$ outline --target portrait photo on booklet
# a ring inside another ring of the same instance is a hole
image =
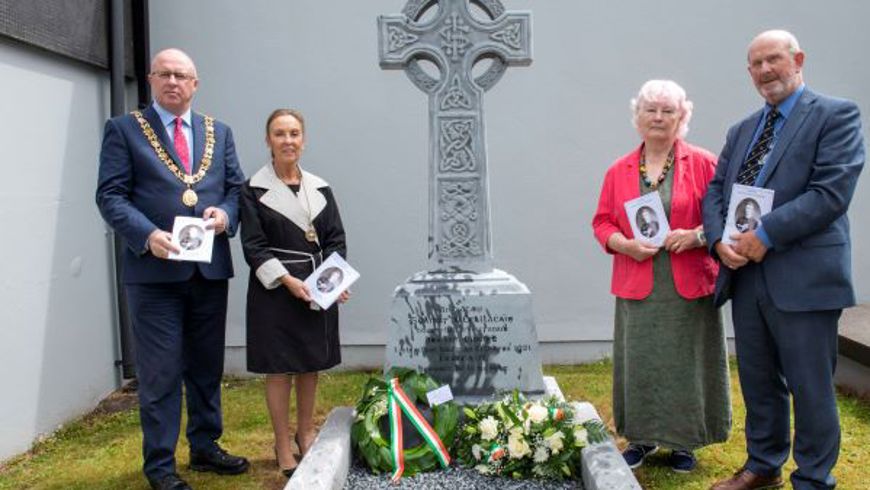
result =
[[[341,293],[348,289],[361,275],[338,254],[338,253],[334,252],[305,279],[304,283],[308,288],[312,299],[321,309],[327,309],[337,300]]]
[[[628,201],[624,204],[629,222],[635,239],[648,243],[654,246],[661,246],[670,230],[666,214],[658,191],[648,193],[638,198]]]
[[[722,242],[728,244],[734,243],[730,235],[751,231],[757,229],[761,221],[761,217],[768,213],[772,208],[774,196],[774,190],[738,184],[734,184],[731,193],[725,227],[722,238]]]
[[[214,239],[214,229],[208,227],[210,221],[194,217],[176,216],[172,232],[172,242],[179,247],[181,253],[170,252],[168,258],[172,260],[202,262],[210,263],[212,258],[212,251]]]

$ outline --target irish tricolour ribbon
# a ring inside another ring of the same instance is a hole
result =
[[[398,482],[404,471],[403,437],[402,430],[402,411],[406,415],[434,453],[443,468],[450,465],[450,457],[441,439],[422,415],[401,387],[398,378],[392,378],[389,382],[388,410],[389,414],[391,439],[391,453],[395,470],[391,478],[392,483]]]

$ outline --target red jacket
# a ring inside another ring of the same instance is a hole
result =
[[[632,152],[620,158],[607,171],[600,195],[598,207],[592,222],[595,236],[607,253],[613,254],[611,292],[618,297],[637,300],[645,298],[653,291],[653,261],[652,256],[641,263],[626,255],[616,253],[606,245],[608,239],[613,233],[620,232],[629,238],[633,236],[624,206],[625,202],[640,196],[639,179],[639,164],[641,145]],[[675,144],[671,206],[669,222],[671,229],[692,229],[702,224],[701,204],[708,184],[715,172],[716,157],[704,149],[690,145],[678,139]],[[687,299],[693,299],[713,294],[718,265],[708,254],[704,246],[676,254],[670,253],[672,271],[675,287],[679,295]]]

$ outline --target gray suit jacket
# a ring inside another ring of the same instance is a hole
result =
[[[851,277],[849,222],[846,215],[865,157],[859,110],[853,102],[821,95],[805,89],[782,128],[766,164],[765,179],[759,184],[775,191],[773,210],[760,220],[773,245],[760,264],[771,298],[778,309],[785,311],[810,311],[839,309],[854,305],[855,299]],[[731,191],[761,115],[759,110],[729,129],[725,145],[720,155],[717,169],[703,202],[703,221],[711,253],[716,256],[714,245],[721,240]],[[721,266],[716,286],[715,301],[719,306],[731,297],[731,270]]]

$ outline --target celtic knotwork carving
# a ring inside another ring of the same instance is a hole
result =
[[[426,93],[432,92],[439,85],[439,80],[432,77],[424,71],[416,60],[412,60],[406,67],[406,74],[416,86]]]
[[[488,90],[497,83],[507,69],[507,64],[501,57],[494,57],[492,60],[492,64],[486,72],[477,78],[475,79],[475,83],[485,91]]]
[[[496,41],[498,41],[515,50],[521,49],[523,32],[521,23],[517,22],[511,24],[500,30],[490,34],[490,38]]]
[[[502,15],[505,11],[505,10],[500,0],[478,0],[478,4],[494,19]]]
[[[402,12],[408,17],[413,20],[418,20],[421,15],[427,10],[423,8],[432,0],[409,0],[405,7],[403,8]]]
[[[454,11],[447,21],[445,26],[438,32],[442,38],[442,48],[447,55],[454,61],[459,61],[468,48],[471,43],[467,35],[471,29]]]
[[[453,266],[465,270],[483,270],[491,265],[491,254],[486,152],[481,95],[497,83],[509,66],[531,63],[531,15],[525,12],[506,12],[500,0],[405,0],[405,6],[400,15],[383,15],[378,17],[380,64],[385,69],[403,69],[414,85],[429,95],[430,139],[430,244],[429,257],[434,271]]]
[[[394,26],[388,26],[387,30],[388,44],[388,51],[391,52],[399,50],[408,45],[418,40],[419,36],[409,33],[400,27]]]
[[[460,84],[460,79],[459,75],[455,75],[452,80],[446,92],[441,99],[440,108],[441,110],[462,109],[471,109],[471,102],[467,94],[462,88]]]
[[[445,257],[454,258],[463,258],[483,255],[481,244],[478,217],[478,209],[479,185],[477,179],[468,181],[457,181],[443,182],[439,196],[441,213],[441,235],[440,254]]]
[[[474,119],[470,118],[456,118],[441,121],[440,128],[439,148],[440,152],[439,171],[444,172],[467,172],[476,170],[476,163],[472,143],[476,129]]]

